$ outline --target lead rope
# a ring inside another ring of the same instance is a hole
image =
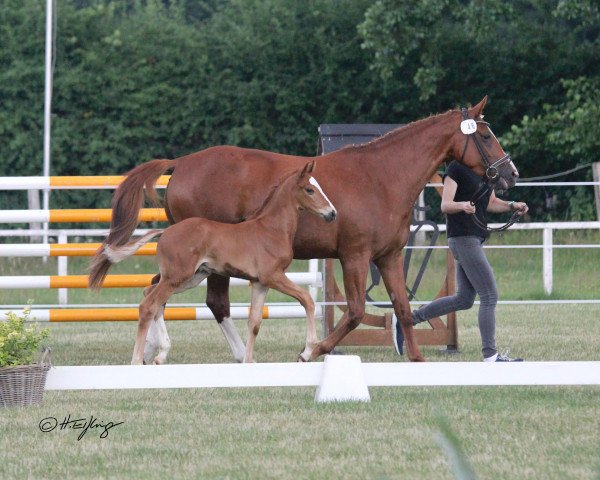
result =
[[[477,218],[475,214],[472,215],[472,219],[476,226],[488,232],[501,232],[505,231],[517,222],[518,222],[521,216],[518,212],[514,212],[508,222],[500,227],[494,228],[488,226],[482,222]]]
[[[521,216],[516,210],[511,216],[508,222],[500,227],[494,228],[488,226],[481,221],[476,215],[476,213],[471,215],[472,219],[476,226],[488,232],[501,232],[505,231],[509,228],[514,224],[520,220]],[[474,206],[477,201],[481,198],[489,191],[490,185],[482,181],[477,191],[475,192],[470,201],[470,204]]]

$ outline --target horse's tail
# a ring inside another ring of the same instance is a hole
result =
[[[155,188],[156,180],[167,170],[176,166],[176,160],[167,160],[159,159],[150,161],[138,166],[129,172],[126,178],[116,189],[112,202],[112,217],[109,234],[91,264],[89,276],[89,287],[94,288],[100,288],[105,277],[112,263],[105,254],[106,247],[114,248],[125,245],[133,233],[138,223],[138,217],[144,201],[144,188],[149,199],[155,204],[159,203]]]
[[[102,245],[96,254],[91,264],[88,284],[90,288],[95,289],[101,288],[103,282],[111,266],[131,256],[144,245],[150,241],[154,237],[163,233],[164,229],[152,230],[144,235],[126,244],[118,246],[105,244]]]

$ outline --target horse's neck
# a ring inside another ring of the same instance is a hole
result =
[[[295,176],[285,180],[273,193],[271,197],[264,206],[259,214],[253,220],[263,228],[268,229],[270,232],[277,233],[288,238],[291,244],[296,231],[299,217],[298,204],[293,194],[293,190],[296,184]]]
[[[458,129],[458,125],[455,111],[450,111],[439,115],[418,121],[396,130],[367,146],[364,148],[372,148],[374,154],[365,156],[373,162],[372,168],[382,172],[385,176],[387,184],[393,187],[395,191],[414,202],[418,196],[423,187],[436,171],[442,162],[447,158],[452,146],[452,139]]]

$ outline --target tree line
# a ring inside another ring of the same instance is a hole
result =
[[[217,144],[230,144],[294,154],[315,155],[319,123],[405,123],[488,97],[487,118],[525,178],[564,171],[599,160],[600,131],[600,12],[593,0],[429,0],[415,3],[398,0],[183,0],[150,1],[56,0],[56,47],[52,115],[52,175],[119,174],[148,159],[180,156]],[[42,161],[45,2],[34,0],[3,0],[0,10],[0,175],[41,175]],[[527,193],[534,219],[594,219],[593,190],[582,188],[537,190]],[[53,193],[52,207],[90,207],[105,199],[102,192]],[[564,180],[591,180],[591,168],[582,168]],[[0,202],[22,208],[22,198],[0,193]]]

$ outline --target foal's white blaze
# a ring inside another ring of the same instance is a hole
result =
[[[337,211],[333,205],[324,192],[318,182],[315,178],[311,176],[309,183],[316,187],[323,196],[326,199],[330,206],[333,211]]]

